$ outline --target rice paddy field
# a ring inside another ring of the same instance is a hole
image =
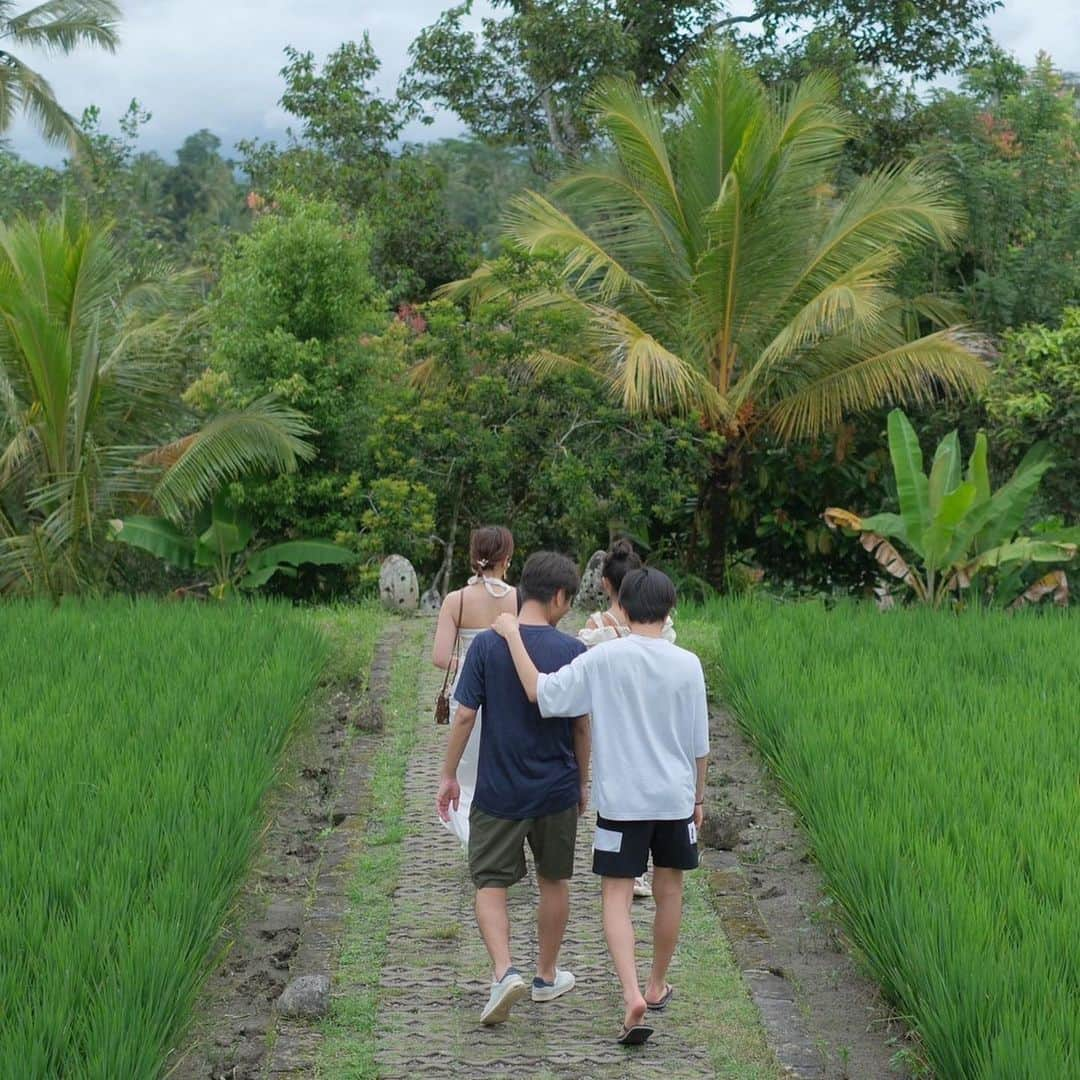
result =
[[[882,615],[870,606],[787,605],[750,600],[722,602],[682,614],[679,641],[703,656],[713,693],[722,698],[763,754],[801,818],[852,940],[886,993],[917,1031],[934,1074],[949,1080],[1064,1080],[1080,1076],[1080,618],[1053,611],[1021,618],[982,612],[959,617],[911,609]]]
[[[165,604],[117,601],[62,607],[8,604],[0,606],[0,655],[3,659],[0,729],[0,1067],[4,1076],[85,1078],[154,1077],[186,1021],[207,960],[261,828],[260,803],[277,770],[282,751],[326,660],[327,642],[309,619],[284,606]]]

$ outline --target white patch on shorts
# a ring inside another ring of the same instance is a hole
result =
[[[696,825],[692,821],[688,823],[688,829],[689,841],[691,845],[696,844],[697,840],[697,832]]]
[[[623,833],[598,827],[596,829],[593,847],[594,851],[614,853],[619,853],[621,849]]]

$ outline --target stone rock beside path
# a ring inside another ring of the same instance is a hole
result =
[[[327,1014],[330,1004],[330,978],[325,975],[304,975],[291,980],[286,986],[277,1003],[278,1012],[283,1016],[292,1017],[321,1018]]]
[[[600,609],[606,609],[607,605],[605,594],[602,585],[603,564],[606,557],[606,552],[598,549],[589,559],[581,578],[581,582],[575,603],[580,610],[590,612]]]
[[[443,598],[436,588],[430,588],[421,597],[419,603],[419,609],[422,614],[437,614],[441,608]]]
[[[389,611],[402,612],[413,612],[417,610],[419,599],[419,586],[415,571],[411,563],[401,555],[390,555],[381,565],[379,579],[379,594],[382,605]]]

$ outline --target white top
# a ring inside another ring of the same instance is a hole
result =
[[[618,821],[687,819],[694,813],[697,759],[709,753],[708,715],[704,675],[697,655],[662,639],[632,634],[583,653],[554,674],[539,674],[537,695],[542,716],[592,715],[593,791],[596,808],[603,817]]]
[[[616,622],[607,612],[595,612],[589,616],[584,628],[578,632],[577,637],[589,648],[602,643],[616,640],[621,637],[628,637],[631,633],[630,627]],[[676,635],[671,616],[667,615],[661,633],[662,638],[671,643],[675,643]]]

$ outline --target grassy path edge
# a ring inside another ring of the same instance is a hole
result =
[[[319,1054],[319,1075],[325,1077],[373,1078],[378,1075],[375,1063],[375,1025],[378,1008],[378,994],[393,899],[401,867],[402,843],[406,833],[404,790],[406,769],[422,721],[417,699],[418,655],[429,628],[424,623],[406,628],[403,644],[393,658],[385,712],[385,741],[376,754],[370,782],[369,806],[363,843],[349,889],[349,902],[337,971],[332,1011],[323,1028],[324,1037]]]

